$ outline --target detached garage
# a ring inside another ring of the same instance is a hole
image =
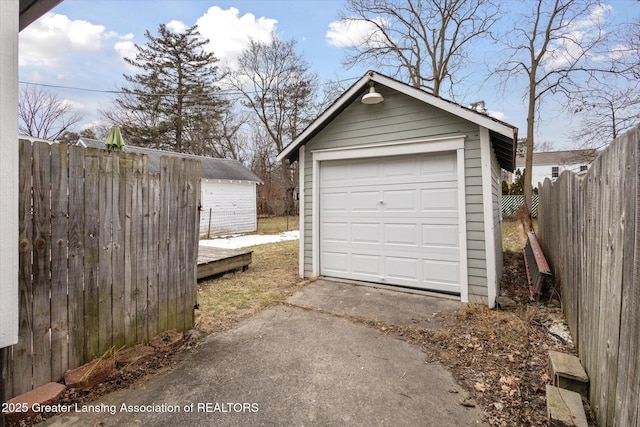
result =
[[[494,307],[502,271],[501,220],[500,216],[501,170],[513,171],[517,128],[483,114],[437,97],[375,72],[368,72],[312,123],[301,135],[279,154],[278,159],[298,160],[300,172],[300,273],[302,277],[322,276],[376,283],[456,295],[464,302],[482,302]]]

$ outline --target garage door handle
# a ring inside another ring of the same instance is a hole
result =
[[[384,200],[380,199],[379,201],[378,199],[379,204],[384,204]]]

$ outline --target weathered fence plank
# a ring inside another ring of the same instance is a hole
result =
[[[50,380],[55,381],[63,376],[64,372],[69,368],[68,342],[67,335],[69,330],[68,317],[68,267],[67,263],[68,255],[68,175],[69,169],[67,149],[61,145],[57,144],[51,146],[51,278],[50,282],[51,314],[50,324],[51,336],[51,376]]]
[[[32,274],[33,228],[31,211],[33,202],[32,195],[32,146],[29,141],[21,140],[19,147],[20,164],[19,173],[19,223],[19,340],[12,348],[13,365],[7,377],[9,381],[5,386],[5,392],[8,396],[23,393],[32,388],[32,349],[31,344],[33,315],[33,289]]]
[[[137,237],[135,241],[135,250],[136,255],[135,260],[137,267],[135,270],[136,276],[135,280],[136,288],[135,292],[136,296],[136,343],[145,343],[149,341],[147,320],[148,294],[147,270],[148,262],[149,217],[148,213],[149,209],[148,180],[148,161],[146,157],[140,156],[136,156],[135,163],[135,172],[137,179],[137,202],[134,206],[134,230],[137,230]]]
[[[110,154],[100,158],[99,204],[100,208],[99,212],[100,224],[99,247],[98,280],[98,314],[99,322],[98,334],[99,354],[103,355],[113,348],[112,287],[113,281],[113,272],[112,257],[114,249],[111,229],[113,220],[113,191],[114,181],[113,158]]]
[[[147,256],[148,274],[147,299],[148,303],[147,312],[148,337],[150,338],[156,335],[160,330],[158,325],[159,301],[159,297],[158,293],[159,287],[159,276],[158,278],[159,264],[158,252],[159,238],[160,190],[159,184],[160,180],[158,175],[151,175],[148,177],[149,209],[148,234]],[[147,157],[144,162],[148,162]],[[148,164],[145,168],[147,170]]]
[[[84,152],[81,147],[69,146],[69,213],[68,244],[69,248],[68,275],[69,293],[68,297],[69,355],[69,366],[80,366],[83,362],[84,324],[83,320],[84,312],[83,292],[84,284],[84,268],[83,264],[84,252],[83,238],[84,232],[83,222],[84,202]]]
[[[50,260],[51,242],[51,196],[50,192],[51,176],[50,148],[48,144],[35,144],[33,151],[34,166],[33,171],[33,270],[32,274],[33,290],[32,352],[33,356],[33,384],[43,384],[50,381],[51,363],[51,353],[49,332],[51,311],[50,302],[50,282],[51,264]]]
[[[640,374],[638,368],[640,357],[640,283],[640,252],[638,206],[640,200],[639,173],[640,125],[631,131],[615,140],[596,160],[582,179],[565,172],[554,184],[546,180],[540,191],[541,203],[539,211],[539,238],[556,276],[561,285],[563,306],[582,363],[590,378],[589,398],[599,425],[640,425]]]
[[[111,233],[109,237],[113,250],[111,255],[112,269],[112,305],[115,311],[117,308],[120,312],[114,312],[112,319],[113,330],[112,334],[113,338],[112,343],[113,348],[117,350],[126,345],[125,330],[126,317],[125,302],[125,287],[128,265],[126,261],[127,243],[127,233],[126,226],[127,218],[126,205],[128,172],[127,168],[128,162],[126,155],[113,153],[112,157],[113,161],[112,190],[112,197],[111,204],[101,208],[111,210]]]
[[[87,148],[85,162],[84,216],[84,308],[84,355],[83,359],[87,361],[99,356],[100,352],[98,336],[99,317],[98,282],[98,268],[100,252],[100,197],[99,193],[100,183],[100,150]]]
[[[133,207],[137,200],[137,190],[136,179],[134,171],[134,159],[129,155],[127,156],[122,156],[123,167],[121,172],[125,186],[126,197],[122,206],[124,210],[124,221],[123,226],[125,230],[125,239],[123,243],[124,262],[123,305],[123,331],[126,345],[130,346],[134,344],[136,340],[136,311],[135,288],[135,274],[136,263],[135,242],[133,222]]]

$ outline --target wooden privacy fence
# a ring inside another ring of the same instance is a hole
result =
[[[59,381],[67,369],[75,368],[111,350],[146,342],[160,332],[171,329],[184,330],[193,326],[196,295],[196,263],[197,257],[201,166],[198,160],[162,157],[160,175],[148,174],[147,156],[125,153],[110,153],[103,150],[20,140],[19,251],[19,343],[5,350],[3,376],[7,399],[51,381]]]
[[[564,172],[555,183],[546,180],[540,190],[539,225],[539,238],[556,278],[560,280],[564,312],[576,344],[579,357],[589,376],[590,383],[589,398],[599,426],[640,426],[640,240],[638,214],[638,204],[640,200],[639,173],[640,125],[615,140],[595,161],[585,176],[581,178],[570,172]]]

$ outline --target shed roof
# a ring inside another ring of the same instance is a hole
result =
[[[488,129],[493,147],[500,165],[504,169],[512,172],[515,168],[515,141],[517,141],[517,127],[456,103],[452,102],[373,71],[369,71],[348,89],[329,107],[322,113],[290,144],[277,156],[278,160],[287,159],[293,160],[297,159],[299,148],[310,140],[340,114],[344,111],[347,106],[360,97],[367,91],[369,82],[373,82],[390,88]]]
[[[237,160],[207,157],[141,147],[126,145],[123,151],[139,154],[144,154],[148,156],[149,162],[149,171],[153,173],[159,173],[160,169],[160,158],[163,156],[173,156],[200,160],[202,165],[202,178],[209,179],[213,179],[243,181],[251,181],[263,184],[263,181],[250,170]],[[104,141],[81,137],[76,144],[91,148],[106,149]]]

